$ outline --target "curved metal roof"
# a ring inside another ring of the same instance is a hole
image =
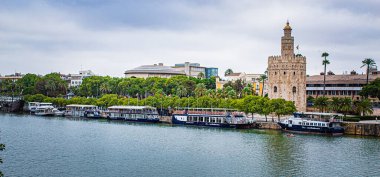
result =
[[[184,75],[186,74],[182,71],[180,71],[176,70],[169,66],[151,65],[145,65],[129,70],[125,71],[125,74],[139,74],[143,73],[156,74],[167,74],[180,75]]]

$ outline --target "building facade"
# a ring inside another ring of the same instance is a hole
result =
[[[66,74],[61,74],[61,78],[67,82],[69,87],[77,87],[81,85],[83,81],[84,78],[92,76],[96,76],[95,75],[91,70],[82,70],[81,72],[80,70],[78,74],[70,74],[64,75]]]
[[[338,75],[330,74],[326,75],[325,96],[330,98],[335,97],[349,97],[354,100],[361,100],[359,93],[362,89],[362,87],[366,85],[366,74],[357,74],[354,70],[350,74],[346,74]],[[321,75],[316,75],[307,77],[306,90],[307,96],[311,96],[315,98],[320,97],[318,96],[323,96],[323,89],[324,81],[322,73]],[[372,72],[369,76],[369,83],[377,78],[380,78],[380,74],[376,71],[377,72]],[[373,98],[375,102],[377,98]]]
[[[284,35],[281,39],[281,56],[270,56],[268,59],[268,95],[270,99],[278,98],[282,98],[286,100],[294,102],[298,111],[306,111],[306,57],[299,55],[295,55],[294,50],[294,38],[291,34],[292,29],[289,24],[289,21],[284,28]]]
[[[186,62],[184,63],[176,64],[172,67],[175,69],[183,72],[188,76],[199,78],[201,75],[202,77],[203,78],[209,78],[213,76],[218,76],[218,68],[210,67],[206,67],[202,66],[198,63],[194,63]],[[201,73],[203,74],[200,74]]]
[[[224,84],[225,84],[231,81],[231,82],[235,82],[235,81],[240,79],[241,80],[245,83],[247,84],[251,84],[252,86],[252,91],[257,95],[261,96],[262,94],[265,95],[268,93],[267,86],[267,81],[266,79],[263,83],[260,79],[260,76],[263,74],[247,74],[244,72],[240,72],[238,73],[232,73],[228,75],[226,75],[224,79],[220,79],[219,77],[216,77],[216,89],[223,89]]]

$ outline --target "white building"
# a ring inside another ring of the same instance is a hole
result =
[[[76,87],[81,85],[83,81],[84,78],[92,76],[96,76],[95,75],[91,70],[82,70],[84,71],[79,71],[79,73],[78,74],[74,74],[62,75],[61,76],[62,79],[68,82],[68,86],[71,87]]]

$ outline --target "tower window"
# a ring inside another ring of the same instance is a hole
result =
[[[295,75],[297,73],[294,72],[293,74]]]
[[[275,72],[275,75],[277,75],[277,72]]]
[[[284,72],[284,75],[286,75],[286,72]]]
[[[294,85],[292,90],[294,94],[295,92],[296,94],[296,87]]]
[[[276,94],[277,90],[277,87],[275,85],[274,87],[274,91]]]

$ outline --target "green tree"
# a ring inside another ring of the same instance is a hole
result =
[[[202,72],[200,72],[197,76],[198,79],[201,79],[205,77],[205,74]]]
[[[347,114],[347,113],[352,110],[353,106],[352,108],[352,99],[348,97],[346,97],[342,99],[341,102],[341,111],[343,112],[344,116],[345,118]]]
[[[229,68],[229,70],[228,68],[225,72],[225,76],[227,76],[233,73],[233,70]]]
[[[372,114],[373,112],[372,104],[369,99],[363,99],[359,101],[356,101],[354,105],[355,105],[355,109],[358,114],[363,116]]]
[[[22,91],[21,91],[23,95],[32,94],[36,93],[35,92],[35,85],[37,81],[40,78],[37,75],[28,73],[29,74],[24,75],[22,78],[17,81],[17,83],[22,89]]]
[[[195,91],[195,95],[198,97],[204,96],[207,90],[205,85],[202,83],[200,83],[196,85]]]
[[[268,97],[260,97],[260,99],[259,99],[257,104],[258,106],[258,112],[260,115],[264,115],[265,117],[266,123],[267,121],[267,117],[270,113],[274,112],[272,105]]]
[[[370,68],[376,65],[375,61],[373,59],[369,58],[365,58],[362,62],[363,65],[361,67],[367,66],[366,77],[367,75],[366,79],[366,83],[368,86],[369,80],[369,72]]]
[[[266,74],[262,74],[264,75],[260,75],[260,82],[262,82],[262,87],[261,96],[265,97],[264,96],[264,88],[265,82],[267,79],[268,78]]]
[[[185,86],[181,85],[180,85],[177,87],[176,94],[178,97],[183,97],[187,96],[188,93]]]
[[[323,59],[322,63],[324,66],[324,75],[323,90],[323,98],[325,95],[325,87],[326,83],[325,85],[326,81],[326,66],[331,63],[329,62],[331,61],[327,60],[327,57],[330,55],[326,52],[324,52],[323,54],[322,52],[322,57],[324,57],[324,61]]]
[[[342,105],[342,99],[337,97],[333,97],[329,103],[330,110],[337,112],[341,111]]]
[[[376,97],[379,99],[380,99],[380,78],[378,78],[376,79],[363,87],[359,94],[362,96],[365,96],[367,98],[369,97],[367,96]]]
[[[272,99],[271,102],[272,107],[275,114],[278,118],[278,122],[280,122],[280,117],[284,115],[288,115],[291,114],[296,111],[296,108],[293,102],[289,101],[284,100],[286,99],[279,98],[277,99]]]
[[[247,95],[252,95],[252,88],[248,86],[247,86],[243,88],[242,93],[242,97],[249,96]]]
[[[318,108],[320,112],[325,112],[328,107],[329,103],[328,105],[328,98],[326,97],[319,97],[315,99],[314,106]]]
[[[46,75],[41,78],[38,78],[35,84],[35,93],[39,94],[37,93],[43,94],[50,97],[56,97],[60,95],[65,95],[67,90],[67,83],[63,80],[61,79],[60,74],[56,73],[51,73]]]

